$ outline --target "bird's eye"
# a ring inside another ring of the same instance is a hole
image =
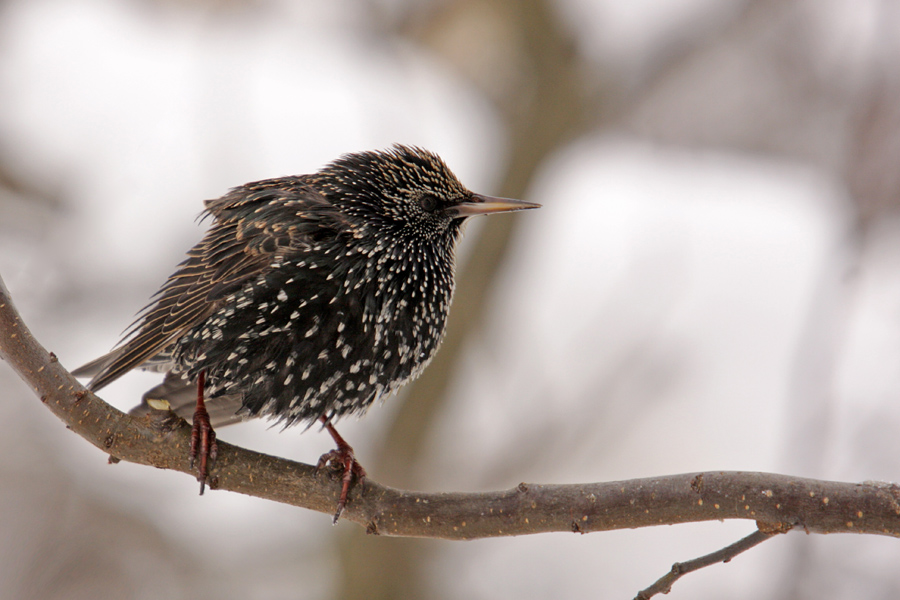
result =
[[[429,213],[434,212],[438,205],[438,201],[434,196],[426,194],[421,197],[419,201],[421,209],[424,211]]]

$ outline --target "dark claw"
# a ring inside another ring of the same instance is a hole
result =
[[[208,412],[197,410],[194,415],[191,437],[190,466],[194,467],[195,463],[199,462],[197,478],[200,483],[200,494],[203,495],[208,478],[209,470],[214,465],[217,455],[217,444],[215,430],[211,427]]]
[[[361,486],[367,474],[364,469],[355,459],[352,448],[348,446],[333,450],[321,456],[317,464],[317,469],[321,469],[330,464],[335,471],[341,473],[342,488],[333,519],[333,524],[337,523],[346,505],[350,487],[355,475]]]
[[[333,517],[333,524],[337,523],[346,505],[350,486],[355,475],[361,486],[366,476],[366,472],[360,464],[356,461],[352,447],[341,437],[331,424],[322,418],[324,425],[336,442],[337,448],[321,456],[317,463],[317,471],[329,464],[337,471],[341,472],[342,487],[335,513]]]

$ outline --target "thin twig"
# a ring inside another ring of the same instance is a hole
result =
[[[772,530],[766,530],[758,529],[751,534],[726,547],[706,555],[684,562],[678,562],[673,564],[669,572],[651,585],[637,593],[635,600],[647,600],[660,593],[665,594],[669,593],[673,584],[683,576],[689,573],[714,564],[728,562],[741,553],[773,537],[779,533],[785,533],[782,529]]]

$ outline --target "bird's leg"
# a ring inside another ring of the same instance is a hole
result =
[[[217,455],[217,446],[216,435],[211,424],[209,414],[205,406],[204,398],[205,378],[205,371],[201,371],[198,378],[198,391],[196,408],[192,421],[190,457],[190,464],[192,469],[199,458],[197,478],[200,483],[200,494],[203,495],[208,477],[208,471],[214,463]]]
[[[335,442],[337,448],[321,456],[317,464],[317,470],[329,463],[343,470],[341,492],[332,523],[337,523],[345,507],[350,486],[354,475],[360,483],[365,479],[366,473],[362,466],[356,461],[353,449],[342,437],[326,417],[322,416],[320,420]]]

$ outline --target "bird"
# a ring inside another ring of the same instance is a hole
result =
[[[342,484],[334,523],[345,508],[352,480],[366,477],[351,448],[332,425],[344,415],[359,414],[418,376],[431,361],[442,340],[454,290],[455,250],[466,221],[475,216],[537,208],[538,204],[469,192],[438,155],[419,147],[396,144],[388,149],[344,154],[314,173],[263,180],[235,187],[218,199],[207,200],[201,218],[213,220],[210,227],[140,313],[112,351],[72,372],[79,377],[92,377],[86,387],[95,392],[135,368],[165,373],[163,382],[146,392],[134,413],[168,409],[192,421],[190,457],[203,493],[217,454],[215,427],[254,417],[264,417],[283,426],[321,423],[337,446],[319,459],[317,469],[329,464],[340,470]]]

